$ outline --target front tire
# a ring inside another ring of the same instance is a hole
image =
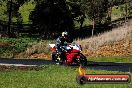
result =
[[[83,66],[87,66],[87,59],[84,59],[80,61],[80,64]]]
[[[83,66],[87,66],[87,61],[86,57],[82,54],[79,55],[80,57],[81,58],[77,58],[78,55],[77,54],[75,57],[75,62],[80,65],[81,64]]]
[[[86,56],[85,56],[81,53],[80,52],[80,56],[81,60],[80,58],[81,61],[80,61],[82,65],[83,66],[87,66],[87,60]]]

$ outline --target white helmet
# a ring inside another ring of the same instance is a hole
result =
[[[68,32],[64,31],[66,32],[62,32],[62,36],[68,36]]]

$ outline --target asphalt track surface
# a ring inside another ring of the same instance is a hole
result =
[[[128,72],[132,72],[132,63],[121,63],[107,62],[96,62],[88,61],[88,65],[86,67],[91,69],[102,70],[115,71]],[[7,58],[3,59],[5,58],[0,58],[0,66],[26,66],[24,67],[28,66],[26,67],[31,66],[36,66],[47,65],[51,65],[56,64],[50,60],[35,59],[5,59]],[[75,67],[74,65],[73,67]]]

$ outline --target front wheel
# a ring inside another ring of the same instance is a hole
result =
[[[87,66],[87,61],[86,57],[82,54],[78,54],[80,55],[76,55],[75,57],[75,59],[76,57],[75,62],[80,65],[81,64],[83,66]]]
[[[82,65],[83,66],[87,66],[87,60],[86,56],[84,56],[81,52],[80,55],[81,59],[80,60],[82,61],[80,61]]]
[[[80,64],[83,66],[87,66],[87,59],[84,59],[80,61]]]

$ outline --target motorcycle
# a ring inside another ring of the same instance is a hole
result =
[[[85,56],[81,53],[82,49],[81,46],[75,43],[71,43],[69,44],[68,44],[64,46],[61,47],[62,51],[62,53],[60,53],[58,52],[56,47],[55,44],[49,44],[50,48],[51,46],[52,54],[52,61],[55,61],[57,65],[58,64],[62,64],[71,65],[75,64],[80,65],[80,64],[84,66],[87,65],[87,60]],[[65,60],[64,58],[65,56]]]

